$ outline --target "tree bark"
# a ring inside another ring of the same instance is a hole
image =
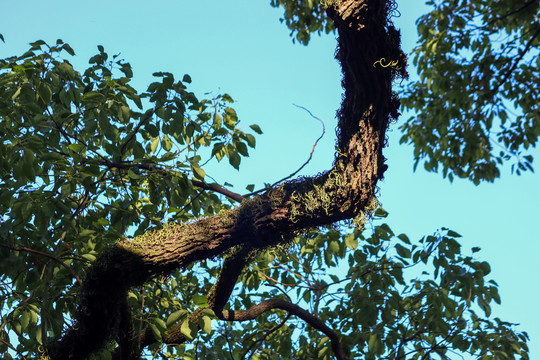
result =
[[[328,16],[334,21],[338,34],[338,46],[336,57],[342,66],[344,95],[339,113],[337,153],[332,170],[315,177],[298,179],[284,183],[258,196],[245,200],[235,209],[188,224],[170,224],[157,231],[152,231],[133,239],[125,239],[99,256],[89,270],[82,287],[79,311],[76,318],[76,325],[47,350],[53,360],[82,359],[103,346],[106,341],[117,336],[120,321],[118,317],[128,289],[141,284],[158,275],[168,273],[174,269],[185,267],[194,262],[218,256],[240,243],[262,248],[287,241],[296,231],[353,218],[366,208],[374,196],[378,179],[382,178],[385,168],[382,152],[385,142],[385,132],[391,119],[397,117],[398,102],[392,94],[392,81],[399,76],[405,76],[405,56],[400,48],[399,33],[389,21],[392,3],[380,0],[346,0],[328,9]],[[224,299],[218,300],[221,309],[228,298]]]

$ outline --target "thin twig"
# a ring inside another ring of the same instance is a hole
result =
[[[16,247],[5,244],[0,243],[0,246],[10,249],[14,251],[21,251],[36,254],[53,260],[61,265],[68,270],[73,277],[75,278],[79,285],[82,285],[82,281],[80,279],[74,272],[71,268],[71,267],[66,264],[60,259],[53,255],[26,247]]]
[[[272,188],[281,183],[291,178],[301,171],[311,160],[316,147],[318,143],[323,137],[325,134],[325,125],[323,121],[319,118],[313,115],[310,110],[302,106],[296,104],[292,104],[295,106],[304,110],[309,113],[309,115],[320,122],[321,122],[323,129],[321,134],[315,142],[308,158],[297,170],[284,178],[278,181],[271,185],[271,189]],[[244,195],[244,197],[254,195],[267,190],[266,186],[265,188],[260,189],[251,193]]]
[[[537,36],[540,35],[540,27],[539,25],[535,33],[528,42],[522,52],[515,61],[512,66],[506,73],[503,78],[499,82],[492,91],[492,93],[496,93],[501,85],[505,83],[517,67],[519,63],[523,58],[527,52],[528,52],[534,41]]]
[[[253,342],[244,352],[241,357],[241,359],[244,359],[249,352],[257,345],[263,342],[273,333],[279,329],[284,326],[291,316],[291,314],[287,312],[287,316],[282,320],[280,324],[276,325],[275,327],[268,331],[259,339]]]

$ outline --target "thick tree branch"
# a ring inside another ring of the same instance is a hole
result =
[[[249,244],[244,244],[237,247],[230,255],[225,258],[221,271],[215,285],[210,290],[207,296],[209,307],[217,314],[221,312],[229,299],[240,275],[248,262],[257,250]],[[165,344],[179,344],[185,342],[186,338],[181,331],[181,322],[172,326],[168,331],[167,335],[162,339]],[[141,347],[143,348],[157,341],[150,329],[144,329],[140,335],[140,339]],[[200,312],[196,312],[189,317],[191,322],[198,324],[198,319],[201,314]]]
[[[378,179],[382,178],[385,168],[382,152],[385,141],[385,132],[391,119],[396,116],[399,103],[392,93],[392,80],[399,76],[405,76],[405,56],[399,46],[399,32],[388,22],[392,8],[390,2],[379,0],[341,0],[337,9],[330,7],[328,12],[338,31],[338,50],[336,56],[343,68],[343,85],[345,92],[341,108],[338,113],[338,155],[331,170],[318,176],[288,181],[258,196],[243,201],[237,208],[192,223],[170,224],[159,230],[148,232],[133,239],[125,239],[100,255],[89,269],[81,290],[80,304],[75,326],[67,332],[63,338],[48,349],[52,360],[83,359],[101,347],[108,340],[117,336],[119,325],[119,307],[129,288],[143,283],[154,277],[205,259],[216,257],[238,245],[264,247],[287,241],[299,230],[328,224],[355,217],[370,203],[374,195]],[[333,346],[338,336],[310,314],[283,302],[269,300],[255,309],[281,308],[294,313],[331,337]],[[399,66],[386,68],[374,68],[373,63],[382,58],[397,61]],[[224,312],[224,318],[235,319],[253,314],[255,310],[248,312]],[[336,355],[345,358],[335,347]],[[215,305],[225,303],[216,298]]]

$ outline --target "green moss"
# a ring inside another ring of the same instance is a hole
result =
[[[291,221],[296,223],[298,215],[307,211],[309,213],[314,213],[322,209],[326,215],[329,215],[331,207],[334,203],[335,195],[338,190],[346,187],[346,180],[341,167],[337,165],[320,183],[310,182],[307,184],[306,188],[293,191],[290,197],[293,204],[291,207]]]
[[[353,224],[359,228],[359,230],[363,231],[365,226],[365,223],[372,218],[373,214],[377,209],[381,207],[381,204],[375,196],[373,196],[370,201],[370,202],[366,208],[362,211],[352,220]]]
[[[336,11],[338,10],[338,7],[340,3],[340,0],[320,0],[320,4],[325,8],[329,8],[327,7],[333,6]]]

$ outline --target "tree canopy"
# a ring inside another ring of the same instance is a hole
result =
[[[540,5],[539,1],[429,1],[434,10],[418,19],[419,43],[413,54],[413,63],[418,69],[420,79],[408,85],[403,100],[404,107],[415,110],[415,114],[400,128],[404,133],[402,141],[414,144],[416,164],[423,159],[425,170],[438,171],[441,167],[443,176],[468,178],[476,184],[482,181],[492,181],[500,176],[500,165],[511,161],[513,170],[518,174],[532,169],[533,156],[527,151],[536,145],[540,132],[540,87],[538,82],[540,65],[539,49],[540,45],[540,26],[538,20]]]
[[[463,250],[457,232],[444,228],[415,242],[383,222],[387,214],[376,202],[377,181],[383,177],[386,166],[382,155],[388,124],[398,116],[399,103],[391,85],[405,77],[406,58],[399,46],[399,33],[390,22],[396,6],[391,2],[354,0],[326,2],[272,1],[271,5],[284,7],[284,21],[298,41],[307,45],[311,33],[336,31],[338,38],[336,57],[342,66],[344,95],[339,114],[337,149],[333,168],[322,174],[284,181],[240,196],[206,177],[203,164],[213,157],[238,169],[261,130],[258,125],[241,128],[230,94],[201,97],[189,91],[191,77],[162,72],[153,74],[157,79],[141,93],[129,85],[133,77],[131,65],[99,47],[86,70],[75,70],[68,59],[76,53],[67,43],[34,42],[26,53],[0,60],[0,210],[0,269],[2,317],[0,328],[0,352],[8,357],[55,359],[139,359],[143,353],[166,359],[227,358],[233,359],[332,358],[450,358],[454,353],[471,354],[477,358],[527,358],[527,334],[515,330],[512,324],[490,316],[492,303],[500,303],[496,282],[489,278],[490,265],[478,258],[478,248]],[[416,58],[422,79],[406,88],[404,105],[419,110],[404,126],[404,140],[415,144],[417,160],[428,158],[428,171],[443,165],[444,175],[466,177],[475,182],[494,179],[499,174],[491,154],[487,111],[500,121],[500,139],[507,151],[499,162],[517,157],[519,170],[533,161],[522,163],[518,150],[535,144],[538,135],[536,68],[527,66],[538,46],[537,26],[538,1],[522,7],[505,1],[493,6],[494,17],[478,18],[486,11],[482,2],[441,2],[418,23],[421,36]],[[461,79],[483,63],[493,70],[492,97],[479,96],[463,97],[464,91],[475,95],[476,82],[467,81],[465,90],[439,80]],[[507,49],[490,57],[486,53],[498,31],[508,31]],[[486,30],[488,39],[473,47],[475,32]],[[504,117],[502,107],[516,106],[516,117]],[[459,143],[459,149],[432,138],[427,133]],[[443,27],[445,16],[454,22],[467,24]],[[497,18],[513,19],[506,29]],[[469,36],[462,47],[453,45]]]

